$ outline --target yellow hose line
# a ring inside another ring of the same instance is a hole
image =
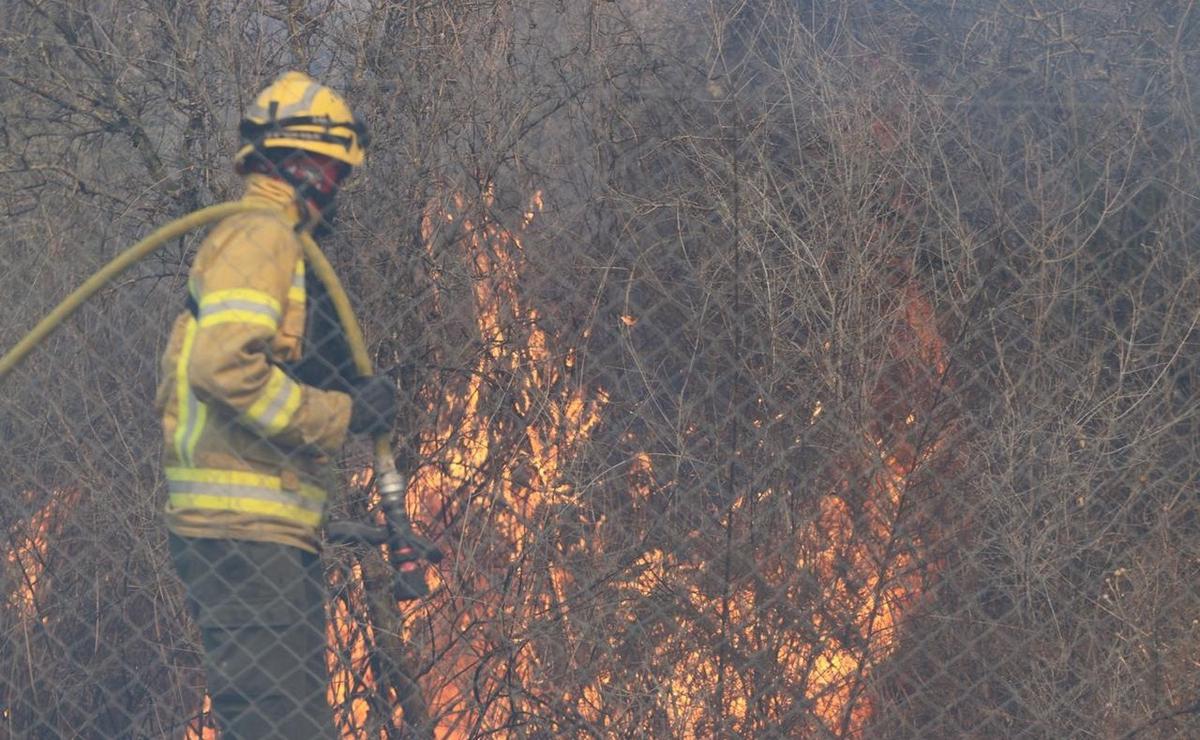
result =
[[[206,207],[169,223],[155,231],[115,258],[89,278],[44,318],[16,345],[0,359],[0,382],[88,299],[134,264],[166,243],[194,229],[235,214],[264,209],[260,205],[232,202]],[[370,375],[372,370],[362,333],[347,296],[335,272],[310,235],[302,232],[301,239],[305,254],[319,277],[326,285],[345,329],[356,367],[361,374]]]
[[[345,331],[354,363],[359,374],[363,376],[373,375],[372,365],[360,325],[354,313],[347,295],[334,269],[310,235],[305,232],[300,235],[306,259],[316,275],[325,286],[335,308],[336,313]],[[389,434],[381,434],[374,439],[377,475],[395,471],[394,461]]]
[[[208,223],[237,213],[252,210],[261,210],[262,207],[240,203],[224,203],[201,209],[161,227],[115,258],[88,279],[35,326],[21,341],[0,359],[0,382],[4,379],[25,357],[65,321],[89,298],[135,263],[151,253],[167,242]]]

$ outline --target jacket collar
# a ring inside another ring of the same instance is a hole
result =
[[[296,227],[301,224],[301,214],[308,210],[299,200],[293,187],[284,181],[257,173],[250,173],[245,176],[246,189],[240,201],[278,210],[290,226]],[[313,219],[305,219],[304,229],[310,229]],[[303,206],[305,211],[300,210]]]

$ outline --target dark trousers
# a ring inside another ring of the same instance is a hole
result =
[[[187,591],[188,607],[199,628],[203,644],[205,669],[214,716],[225,740],[269,738],[304,739],[333,737],[332,713],[327,702],[325,591],[319,557],[287,545],[233,540],[183,538],[169,535],[170,554]]]

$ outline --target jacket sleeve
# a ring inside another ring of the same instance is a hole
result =
[[[285,310],[296,261],[300,258],[299,244],[285,223],[261,218],[234,230],[224,239],[216,242],[197,269],[197,327],[188,370],[189,380],[200,401],[229,408],[240,423],[283,447],[309,447],[332,453],[345,441],[350,414],[351,398],[344,393],[320,390],[294,381],[272,361],[271,348]]]

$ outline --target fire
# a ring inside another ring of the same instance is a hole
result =
[[[50,538],[61,530],[62,523],[60,512],[73,506],[79,495],[78,490],[57,490],[52,492],[47,503],[37,510],[25,525],[15,527],[9,532],[11,545],[4,558],[18,585],[8,597],[8,604],[26,619],[38,618],[38,594],[44,586],[45,559],[49,550]],[[27,492],[26,499],[31,502],[35,499],[33,492]]]
[[[896,629],[905,608],[922,590],[921,578],[905,573],[913,564],[910,554],[883,552],[893,535],[908,473],[896,457],[876,448],[879,470],[871,476],[867,507],[856,516],[845,491],[833,491],[819,499],[819,515],[798,535],[800,558],[779,568],[760,562],[762,578],[778,588],[782,598],[799,603],[814,599],[791,588],[796,573],[813,572],[820,588],[814,600],[835,606],[827,611],[816,610],[809,616],[809,630],[771,633],[764,638],[774,646],[771,658],[801,692],[821,728],[813,733],[857,736],[871,712],[870,702],[861,689],[871,670],[885,660],[896,648]],[[664,630],[654,657],[668,666],[674,660],[672,677],[660,699],[676,735],[690,738],[712,736],[713,697],[721,683],[726,700],[720,710],[734,733],[745,733],[752,688],[738,672],[720,673],[718,651],[695,650],[695,617],[677,617],[673,629]],[[685,592],[695,613],[714,623],[721,620],[724,607],[733,645],[752,645],[770,631],[756,616],[771,605],[761,602],[760,589],[749,586],[732,591],[726,605],[693,586],[703,579],[702,567],[677,560],[659,550],[648,551],[630,571],[636,575],[623,584],[644,594]],[[780,705],[778,715],[782,718],[801,704]],[[745,504],[745,496],[733,505],[734,510]],[[775,494],[761,491],[760,501]],[[848,478],[839,485],[850,487]]]
[[[327,699],[334,709],[334,720],[341,740],[365,740],[370,713],[369,703],[366,697],[378,689],[378,681],[369,657],[375,648],[375,628],[368,614],[365,602],[365,587],[361,563],[355,563],[346,574],[335,572],[330,575],[329,585],[334,595],[330,605],[327,635],[330,648],[325,657],[330,677]],[[374,469],[367,467],[350,476],[350,486],[364,488],[371,485]],[[370,489],[369,498],[371,506],[378,505],[378,491]],[[386,737],[386,730],[380,729],[381,737]]]
[[[563,384],[564,371],[575,363],[574,349],[559,347],[541,326],[537,309],[526,307],[518,291],[523,255],[522,237],[482,215],[470,215],[461,196],[441,213],[428,213],[422,230],[429,245],[435,223],[459,230],[464,257],[477,277],[472,285],[477,330],[485,348],[468,379],[455,391],[430,399],[430,412],[437,412],[438,425],[421,436],[421,459],[426,462],[413,477],[409,494],[414,516],[425,519],[445,505],[468,500],[470,490],[487,492],[481,505],[490,508],[484,525],[492,528],[513,564],[526,557],[526,543],[536,540],[531,529],[544,521],[550,508],[577,505],[576,494],[562,479],[572,453],[599,421],[606,397],[602,389],[589,393]],[[465,737],[473,726],[501,725],[499,709],[478,711],[476,697],[501,690],[501,681],[479,673],[494,648],[476,637],[478,623],[503,624],[532,612],[563,611],[571,578],[565,569],[550,561],[546,570],[548,589],[530,603],[500,598],[481,577],[472,586],[491,596],[459,611],[452,622],[438,619],[442,601],[421,605],[422,619],[432,621],[447,649],[430,680],[430,715],[438,718],[436,733],[439,737]],[[513,410],[524,421],[523,442],[515,451],[498,449],[492,433],[492,422],[481,409],[485,377],[519,378]],[[528,642],[513,655],[510,678],[526,685],[537,681],[538,650]],[[541,194],[534,195],[521,223],[526,228],[542,209]],[[476,575],[467,572],[460,577],[471,581]]]
[[[211,696],[205,693],[200,711],[197,717],[190,721],[185,728],[184,736],[185,740],[218,740],[220,734],[212,723],[211,712]]]
[[[605,391],[567,386],[562,374],[576,363],[576,352],[542,329],[537,309],[525,306],[518,289],[523,259],[522,236],[468,210],[461,197],[426,214],[422,235],[430,245],[435,228],[458,229],[462,256],[473,269],[472,295],[482,352],[465,381],[431,390],[428,409],[437,423],[420,436],[421,466],[411,479],[409,501],[414,518],[428,522],[447,509],[498,534],[491,557],[503,557],[515,578],[540,578],[525,567],[528,557],[541,557],[542,586],[513,593],[495,590],[473,561],[457,574],[453,586],[435,577],[440,594],[423,604],[407,605],[406,640],[431,631],[437,659],[423,680],[437,737],[464,737],[481,728],[501,727],[523,701],[505,693],[512,684],[554,698],[585,721],[599,720],[607,697],[622,689],[610,670],[600,670],[574,687],[543,687],[541,645],[521,635],[535,615],[557,619],[567,643],[584,645],[570,629],[572,575],[555,560],[571,549],[600,556],[603,542],[565,542],[554,552],[530,555],[526,548],[550,509],[582,505],[564,475],[572,455],[598,425],[607,401]],[[698,622],[721,623],[732,649],[768,641],[773,660],[798,692],[778,700],[769,711],[783,718],[807,707],[814,732],[844,736],[859,735],[872,710],[865,681],[897,648],[897,629],[905,612],[927,587],[919,562],[921,542],[910,537],[904,548],[896,545],[904,505],[914,474],[939,456],[941,434],[911,442],[927,410],[910,403],[894,426],[872,421],[855,448],[847,450],[830,465],[838,474],[816,504],[816,515],[774,561],[760,562],[761,578],[787,600],[817,603],[804,630],[768,630],[757,617],[768,605],[751,585],[733,587],[723,600],[699,590],[706,569],[660,549],[648,549],[615,585],[646,597],[661,591],[685,595],[694,616],[677,616],[663,631],[648,661],[671,668],[655,702],[677,737],[700,737],[722,732],[745,732],[755,690],[746,677],[726,666],[717,648],[701,649],[681,635],[695,635]],[[878,406],[898,404],[895,396],[926,391],[949,370],[931,305],[911,278],[903,285],[892,354],[900,371],[889,374],[874,394]],[[512,378],[513,409],[524,424],[517,449],[501,448],[493,411],[483,409],[486,378]],[[631,497],[644,502],[673,484],[657,480],[652,457],[643,451],[629,460],[628,484]],[[359,685],[374,685],[369,666],[355,662],[371,649],[370,624],[350,650]],[[738,495],[727,515],[737,517],[752,495],[761,501],[784,492],[770,490]],[[813,574],[817,591],[802,591],[794,584],[797,572]],[[507,640],[519,641],[502,668],[493,659]],[[809,414],[809,426],[823,422],[826,408],[819,400]],[[522,221],[527,228],[541,207],[537,197]],[[340,616],[342,643],[357,628]],[[357,727],[365,726],[364,708],[349,711]],[[630,624],[640,619],[635,610],[618,610]],[[622,314],[621,323],[632,329],[637,318]],[[513,636],[489,631],[508,624]],[[347,694],[334,692],[330,699],[345,703]],[[486,701],[504,694],[506,702]],[[714,726],[714,713],[726,724]]]
[[[493,512],[487,522],[507,545],[512,560],[520,559],[542,507],[574,503],[574,492],[561,479],[572,452],[598,422],[605,395],[562,387],[563,372],[576,361],[572,348],[560,349],[539,325],[538,311],[523,306],[517,289],[523,247],[519,236],[491,221],[467,216],[464,202],[460,197],[444,213],[428,212],[424,227],[427,244],[435,221],[461,230],[463,256],[478,277],[472,285],[477,330],[484,348],[467,380],[453,391],[429,399],[438,424],[421,435],[420,451],[425,464],[413,473],[408,499],[412,517],[427,522],[440,505],[464,499],[463,490],[487,489]],[[423,603],[400,606],[412,613],[407,630],[420,621],[432,622],[440,640],[450,646],[439,659],[436,672],[427,677],[430,716],[437,718],[435,733],[440,737],[464,737],[472,726],[500,721],[498,717],[481,716],[472,708],[479,691],[477,672],[489,648],[470,637],[477,624],[523,613],[531,607],[482,602],[449,620],[439,619],[445,596]],[[330,626],[330,697],[343,739],[367,738],[372,710],[364,697],[379,688],[369,657],[376,648],[374,626],[366,615],[362,572],[357,567],[349,576],[333,606]],[[487,472],[492,459],[503,452],[495,447],[488,418],[479,406],[484,395],[484,379],[499,373],[526,379],[515,393],[514,411],[521,417],[535,420],[524,427],[522,448],[493,475]],[[521,682],[535,681],[536,650],[522,650],[512,668]],[[548,574],[553,601],[563,604],[570,584],[566,571],[551,564]],[[528,226],[543,206],[537,194],[523,215],[522,226]],[[403,726],[403,714],[398,706],[383,724]],[[369,469],[353,477],[355,486],[368,483]],[[428,575],[435,590],[444,585],[435,571]],[[520,343],[508,335],[515,325],[522,331]],[[345,664],[337,664],[333,655],[349,656]],[[549,601],[535,605],[540,610],[554,607]]]
[[[366,729],[370,707],[364,695],[376,688],[377,682],[369,657],[374,645],[374,629],[369,619],[364,619],[365,606],[362,602],[364,592],[361,565],[354,565],[349,576],[349,581],[341,596],[332,601],[327,631],[331,650],[326,654],[327,666],[331,676],[327,697],[334,709],[335,719],[341,739],[350,740],[367,737]],[[336,589],[341,579],[335,575],[331,583]],[[341,656],[346,656],[346,663],[341,662]]]

